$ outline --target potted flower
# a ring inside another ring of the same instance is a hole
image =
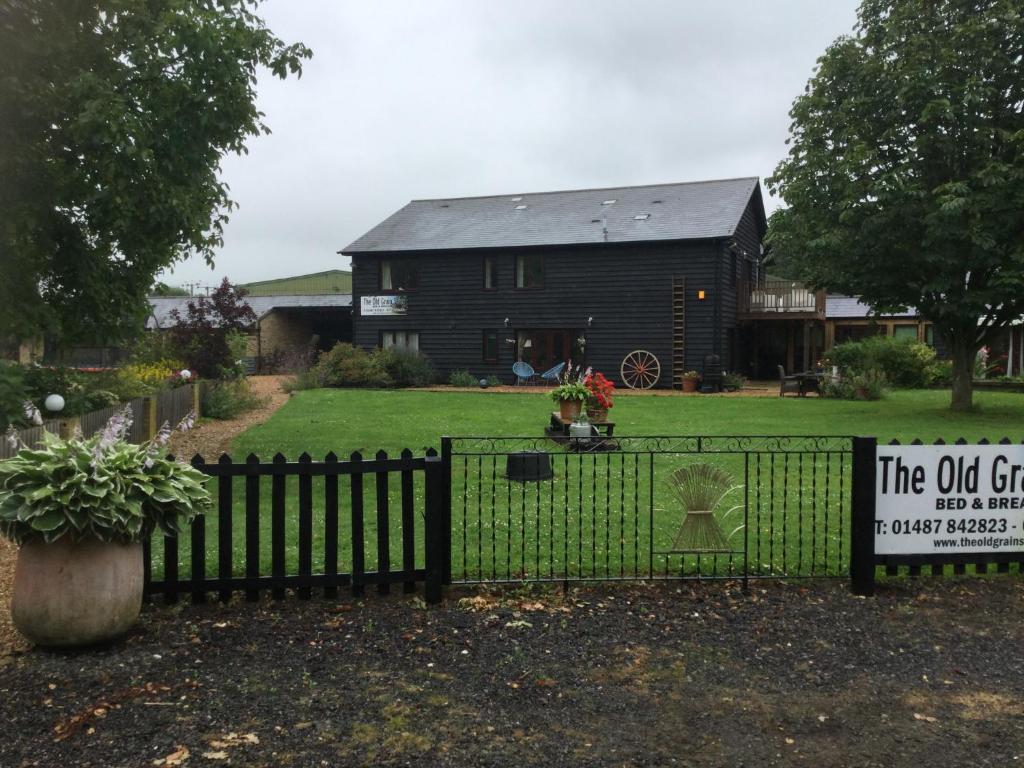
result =
[[[154,439],[140,446],[124,441],[131,422],[130,407],[115,415],[98,435],[85,439],[79,432],[65,439],[46,433],[41,446],[30,450],[23,446],[16,456],[0,463],[0,534],[20,544],[13,586],[11,611],[15,626],[30,640],[45,646],[77,646],[105,641],[123,633],[136,621],[141,605],[144,574],[142,544],[157,528],[170,536],[184,529],[195,514],[205,511],[210,503],[204,475],[191,466],[165,457],[163,448],[172,431],[166,423]],[[178,426],[183,429],[191,427],[191,415]],[[9,432],[8,439],[16,444],[17,438]]]
[[[687,371],[682,374],[682,387],[684,392],[693,392],[697,391],[700,375],[696,370],[690,370],[692,371]]]
[[[566,365],[566,370],[558,385],[551,392],[552,399],[558,403],[560,416],[564,421],[574,421],[582,410],[583,405],[587,400],[590,393],[583,381],[589,373],[589,369],[584,373],[579,374],[574,378],[572,374],[573,369],[571,361]]]
[[[598,372],[584,377],[584,384],[588,391],[586,406],[587,414],[592,422],[603,422],[607,420],[608,410],[613,407],[614,383],[608,380],[602,373]]]

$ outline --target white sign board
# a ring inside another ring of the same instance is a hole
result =
[[[1024,445],[936,445],[926,446],[878,445],[877,452],[875,535],[875,553],[879,555],[1002,552],[1024,551]]]
[[[404,295],[381,295],[377,296],[361,296],[360,311],[361,316],[375,316],[404,315],[407,309],[408,297]]]

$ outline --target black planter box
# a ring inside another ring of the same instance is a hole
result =
[[[546,452],[536,451],[524,451],[507,455],[506,468],[506,478],[513,481],[532,482],[550,479],[553,477],[553,473],[550,455]]]

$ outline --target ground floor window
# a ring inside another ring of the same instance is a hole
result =
[[[394,348],[405,351],[414,352],[419,352],[419,331],[383,331],[381,334],[381,346],[385,349]]]
[[[495,331],[483,331],[483,362],[498,362],[499,358],[499,334]]]
[[[897,339],[904,339],[917,340],[918,336],[917,324],[912,325],[895,325],[893,328],[893,337]]]

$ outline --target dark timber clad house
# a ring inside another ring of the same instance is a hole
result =
[[[758,178],[750,178],[617,188],[412,201],[340,252],[352,258],[354,343],[364,347],[393,346],[415,349],[429,357],[444,376],[456,369],[512,381],[511,367],[519,358],[531,363],[538,372],[566,359],[585,363],[617,380],[624,356],[638,348],[655,354],[661,365],[660,387],[678,384],[683,371],[702,368],[706,354],[718,354],[726,370],[746,370],[755,356],[747,347],[753,334],[740,331],[751,311],[751,290],[764,284],[759,273],[766,220]]]

